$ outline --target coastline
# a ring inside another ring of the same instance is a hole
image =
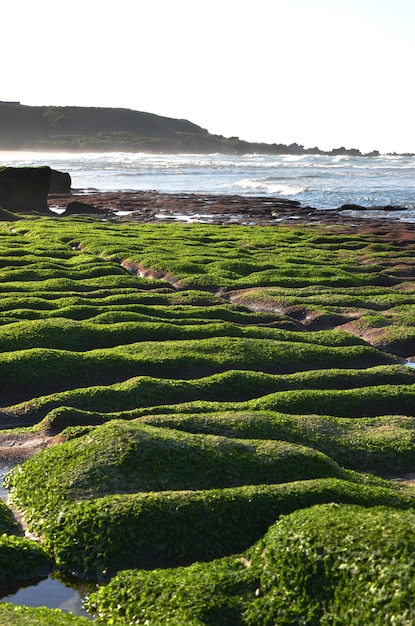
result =
[[[389,218],[392,207],[376,207],[377,213],[384,212],[385,217],[374,216],[371,209],[356,208],[352,216],[349,208],[321,209],[303,205],[299,202],[278,197],[233,195],[223,194],[164,193],[155,191],[123,191],[105,192],[90,190],[74,189],[71,195],[49,194],[49,206],[52,211],[62,214],[70,203],[83,203],[87,215],[128,221],[149,222],[193,222],[222,225],[229,224],[239,224],[245,226],[292,226],[296,225],[344,228],[353,232],[378,234],[391,241],[408,244],[415,241],[415,223]]]
[[[407,253],[415,249],[415,223],[386,219],[376,219],[362,216],[352,217],[345,214],[340,210],[327,210],[301,206],[300,202],[264,196],[253,197],[233,195],[197,194],[184,193],[176,194],[162,193],[155,191],[137,191],[105,192],[86,190],[74,190],[70,195],[54,194],[49,195],[49,208],[55,212],[57,219],[70,203],[81,203],[85,208],[85,214],[80,210],[73,215],[86,215],[94,219],[148,223],[201,222],[214,225],[271,226],[286,228],[297,227],[324,228],[329,232],[374,235],[389,243],[404,247]],[[23,462],[41,450],[58,442],[60,436],[52,436],[47,430],[32,432],[4,424],[5,430],[0,432],[0,464],[7,468]]]
[[[350,536],[359,550],[359,577],[374,581],[365,563],[372,552],[391,567],[401,590],[408,586],[393,569],[397,534],[404,551],[414,519],[414,446],[413,431],[415,384],[415,331],[413,321],[415,224],[389,219],[375,219],[301,206],[299,202],[263,197],[138,192],[104,193],[67,189],[68,195],[53,196],[36,211],[31,203],[26,214],[4,211],[2,231],[1,375],[3,387],[0,436],[0,474],[4,474],[3,511],[8,524],[0,547],[6,554],[17,519],[29,533],[16,547],[12,574],[19,589],[28,558],[20,559],[18,550],[37,550],[61,576],[92,583],[98,590],[85,601],[87,610],[110,621],[126,606],[132,616],[141,615],[143,599],[153,611],[154,602],[141,577],[165,593],[191,579],[195,590],[194,614],[198,614],[200,590],[218,574],[221,590],[236,572],[246,581],[236,589],[240,612],[279,587],[264,582],[269,563],[259,563],[254,572],[245,567],[254,551],[274,550],[275,536],[291,541],[284,523],[309,523],[310,536],[329,519],[333,546],[340,546],[339,558],[330,545],[327,553],[342,560]],[[229,618],[216,594],[209,601],[220,621]],[[335,589],[338,585],[337,562],[326,578]],[[277,567],[291,581],[291,558]],[[387,524],[393,547],[384,546],[384,530]],[[381,538],[380,546],[370,543],[372,535]],[[317,544],[315,562],[321,562],[321,549]]]

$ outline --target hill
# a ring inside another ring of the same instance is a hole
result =
[[[149,113],[120,108],[114,108],[38,106],[28,106],[15,102],[0,102],[0,150],[18,150],[93,151],[100,152],[107,151],[189,153],[208,153],[219,152],[231,154],[240,153],[297,154],[313,153],[324,154],[348,154],[360,156],[360,150],[340,148],[327,153],[315,148],[307,149],[295,143],[288,146],[283,144],[250,143],[235,137],[228,138],[210,133],[205,129],[187,120],[170,118]]]

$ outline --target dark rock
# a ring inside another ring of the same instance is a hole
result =
[[[338,210],[343,210],[366,211],[398,211],[405,210],[406,207],[395,205],[375,205],[368,207],[363,206],[355,204],[346,204],[341,206]]]
[[[79,214],[88,215],[93,214],[95,215],[101,212],[98,208],[91,204],[85,202],[77,201],[73,201],[68,203],[64,212],[60,215],[64,217],[71,215],[81,215]]]
[[[5,221],[9,222],[11,221],[15,221],[19,219],[21,219],[14,214],[14,213],[7,211],[7,210],[0,207],[0,221]]]
[[[0,206],[11,211],[32,211],[50,214],[47,200],[50,184],[51,170],[48,166],[42,167],[24,167],[20,168],[6,167],[0,169]]]
[[[50,183],[49,188],[49,194],[60,195],[67,195],[71,194],[71,177],[69,173],[59,171],[51,169]]]
[[[387,205],[385,206],[377,206],[372,208],[379,210],[392,211],[401,211],[406,209],[408,207],[405,207],[397,205]]]
[[[360,205],[349,203],[351,204],[345,204],[341,206],[339,210],[351,210],[358,211],[367,210],[367,208]]]

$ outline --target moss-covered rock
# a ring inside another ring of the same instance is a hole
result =
[[[259,566],[261,570],[259,584],[262,594],[247,610],[246,624],[267,624],[270,619],[276,623],[282,620],[298,623],[305,621],[326,624],[338,621],[349,624],[411,623],[415,617],[414,609],[411,599],[415,586],[414,564],[411,555],[415,540],[413,511],[401,512],[392,509],[378,508],[364,510],[357,507],[332,505],[297,512],[272,527],[264,539],[252,552],[253,568]]]
[[[322,528],[333,557],[348,533],[354,539],[364,582],[369,580],[373,559],[384,558],[370,536],[364,552],[364,533],[379,536],[382,516],[389,534],[389,512],[400,530],[413,519],[400,517],[399,509],[414,509],[413,490],[360,472],[394,474],[414,469],[414,370],[402,364],[413,344],[414,262],[411,243],[402,244],[378,235],[310,227],[271,228],[97,221],[89,217],[51,219],[35,217],[0,223],[0,421],[2,441],[7,443],[8,428],[23,427],[21,442],[32,434],[51,446],[14,470],[9,479],[15,504],[31,529],[41,536],[43,546],[63,571],[87,578],[103,579],[125,568],[181,565],[227,556],[224,560],[164,572],[120,574],[96,602],[105,624],[148,618],[149,623],[260,623],[268,613],[276,623],[284,623],[286,606],[274,601],[274,589],[282,596],[292,583],[300,589],[299,600],[289,598],[288,623],[341,622],[341,597],[353,608],[355,599],[345,591],[343,573],[328,567],[323,590],[308,577],[308,563],[294,545],[295,572],[290,569],[289,533]],[[314,537],[305,543],[310,546],[311,572],[324,550]],[[374,516],[348,507],[312,509],[312,505],[334,503],[365,506]],[[403,585],[407,574],[396,570],[387,538],[384,557]],[[404,624],[404,593],[396,591],[396,616]],[[264,561],[270,544],[278,546],[270,563]],[[282,537],[265,533],[276,521]],[[361,625],[365,608],[349,621]],[[403,533],[398,529],[397,554],[401,551]],[[388,624],[390,614],[380,606],[379,613]],[[371,586],[358,588],[369,599]],[[305,592],[301,591],[301,569],[303,563]],[[143,592],[136,600],[135,580]],[[197,580],[192,598],[186,591]],[[273,561],[282,578],[274,577]],[[5,517],[5,532],[13,531]],[[393,605],[386,594],[384,607]]]
[[[383,475],[409,474],[413,471],[415,460],[415,418],[408,416],[387,414],[383,416],[360,418],[350,418],[313,414],[292,414],[270,411],[247,410],[243,411],[224,411],[152,415],[143,416],[139,421],[155,426],[173,428],[190,432],[223,435],[230,437],[286,440],[305,445],[309,445],[328,455],[343,467],[360,471],[371,471]],[[56,415],[57,422],[72,419],[74,423],[92,423],[100,417],[95,414],[84,414],[68,408],[62,410],[63,416]],[[53,424],[53,410],[50,415]]]
[[[415,618],[412,600],[415,577],[412,553],[415,546],[414,511],[399,511],[390,508],[376,507],[368,509],[357,506],[329,504],[303,509],[281,518],[258,543],[244,553],[207,563],[196,563],[186,568],[149,571],[134,570],[121,572],[106,586],[90,596],[89,605],[102,620],[109,619],[116,624],[134,624],[138,621],[156,626],[166,623],[192,625],[213,624],[217,625],[234,624],[257,626],[273,624],[329,624],[338,623],[354,625],[371,624],[382,626],[387,623],[410,624]]]
[[[280,514],[319,502],[355,502],[367,505],[386,504],[407,508],[415,505],[414,495],[391,488],[387,482],[343,470],[328,457],[313,449],[284,441],[231,439],[207,434],[195,435],[166,428],[151,427],[137,422],[115,420],[70,437],[67,442],[45,450],[12,471],[6,478],[14,503],[23,511],[30,528],[43,536],[47,548],[62,568],[81,577],[99,578],[126,566],[147,567],[159,563],[172,564],[216,557],[240,550],[259,538]]]
[[[117,571],[129,567],[149,569],[162,566],[176,566],[197,561],[204,561],[238,552],[247,548],[260,538],[281,515],[320,503],[354,503],[369,507],[382,504],[404,510],[415,506],[414,494],[392,489],[386,484],[368,480],[359,480],[357,476],[349,475],[347,480],[328,478],[270,485],[258,485],[213,490],[169,491],[108,496],[103,498],[91,499],[62,509],[57,516],[51,517],[43,529],[45,544],[61,569],[81,578],[96,580],[105,580]]]
[[[18,533],[18,525],[11,511],[6,504],[1,498],[0,501],[0,535],[7,534],[13,535]]]
[[[6,477],[6,483],[12,490],[13,501],[25,511],[26,517],[37,527],[41,526],[49,516],[55,516],[66,504],[112,494],[170,490],[189,490],[234,487],[246,484],[277,483],[323,477],[345,477],[345,472],[328,457],[310,448],[282,441],[230,439],[211,435],[196,435],[163,428],[157,428],[128,421],[115,420],[92,429],[84,435],[44,450],[10,472]]]
[[[52,561],[43,548],[35,542],[22,537],[13,536],[2,534],[0,537],[0,584],[10,583],[12,581],[19,580],[32,579],[49,572],[52,565]]]
[[[80,617],[70,614],[64,613],[58,609],[48,609],[44,607],[40,607],[36,608],[23,606],[6,603],[0,603],[0,622],[8,626],[87,626],[92,623],[88,618]]]

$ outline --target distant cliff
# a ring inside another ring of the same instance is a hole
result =
[[[154,114],[118,108],[71,107],[41,106],[26,106],[16,102],[0,102],[0,150],[94,151],[98,152],[111,151],[168,153],[209,153],[218,152],[230,154],[258,153],[273,154],[347,154],[361,156],[360,150],[341,148],[327,153],[316,148],[307,149],[295,143],[288,146],[281,144],[249,143],[236,137],[226,138],[222,136],[210,134],[207,130],[189,121],[164,117]]]

